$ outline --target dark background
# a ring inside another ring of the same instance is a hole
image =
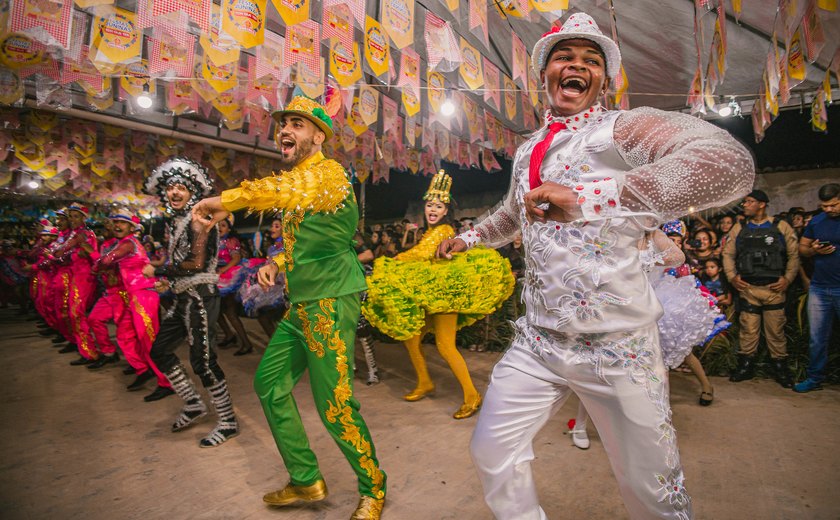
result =
[[[757,171],[761,174],[783,171],[840,167],[840,105],[829,106],[828,133],[813,132],[810,122],[810,105],[801,110],[793,109],[781,111],[778,117],[766,131],[764,141],[755,144],[751,120],[748,113],[743,118],[731,117],[709,121],[730,132],[751,150],[756,160]],[[366,221],[399,220],[404,216],[409,203],[422,197],[429,185],[429,178],[417,175],[391,170],[389,183],[366,186]],[[443,162],[442,166],[453,178],[452,193],[456,200],[467,193],[495,192],[504,193],[509,185],[511,162],[497,155],[502,171],[491,174],[476,169],[462,170],[455,164]],[[360,188],[357,184],[356,193],[358,198]]]

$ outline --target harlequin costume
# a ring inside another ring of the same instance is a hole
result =
[[[87,311],[90,307],[95,295],[96,285],[92,270],[93,259],[98,253],[98,242],[94,233],[86,227],[84,220],[89,214],[88,208],[80,203],[73,203],[65,209],[68,216],[73,213],[82,218],[81,224],[72,229],[58,248],[46,255],[47,263],[58,267],[57,271],[61,284],[61,298],[59,315],[66,314],[70,328],[69,332],[75,343],[81,356],[78,360],[70,363],[74,365],[86,365],[94,362],[99,356],[87,320]]]
[[[512,293],[515,282],[509,262],[495,251],[487,248],[475,248],[448,261],[435,259],[436,250],[442,241],[456,236],[453,228],[447,224],[437,224],[427,230],[417,245],[393,258],[381,257],[375,260],[373,272],[369,280],[368,297],[363,309],[364,315],[374,327],[393,338],[404,341],[417,376],[417,387],[403,398],[409,401],[417,401],[435,390],[429,375],[421,345],[422,336],[433,330],[438,350],[458,380],[463,390],[464,404],[453,414],[457,420],[472,416],[480,407],[481,397],[473,384],[465,362],[455,345],[456,331],[495,311]],[[424,199],[438,201],[448,206],[450,199],[451,178],[441,170],[432,180]]]
[[[217,362],[214,325],[218,318],[220,306],[216,271],[218,243],[217,228],[208,229],[204,223],[194,219],[190,211],[199,199],[210,194],[213,187],[205,169],[189,159],[175,158],[162,163],[145,182],[146,192],[160,196],[169,217],[166,224],[170,235],[167,263],[154,269],[154,275],[168,280],[176,301],[161,321],[160,326],[151,348],[151,360],[166,377],[174,390],[186,403],[171,428],[174,433],[188,428],[207,413],[207,407],[174,352],[185,337],[189,341],[191,367],[209,393],[218,418],[217,426],[199,442],[201,447],[217,447],[240,432],[223,371]],[[166,195],[167,187],[177,184],[188,188],[191,197],[180,211],[173,209]]]
[[[544,126],[519,148],[513,161],[511,186],[500,207],[475,227],[475,233],[460,235],[466,244],[500,247],[522,232],[526,266],[523,293],[527,313],[517,321],[512,345],[494,369],[470,449],[484,489],[485,501],[498,519],[545,519],[529,464],[534,457],[533,438],[574,390],[589,412],[605,446],[630,518],[691,519],[691,506],[678,453],[656,323],[662,311],[640,264],[638,242],[654,224],[694,211],[719,206],[750,191],[755,173],[749,152],[726,132],[688,115],[643,108],[626,111],[606,111],[596,104],[566,118],[547,111]],[[535,72],[541,73],[555,44],[568,38],[594,41],[606,57],[606,77],[615,78],[621,68],[619,47],[601,32],[588,14],[574,13],[563,25],[540,38],[532,55]],[[527,220],[523,196],[549,180],[577,193],[579,218],[569,222]]]
[[[272,259],[286,275],[290,308],[271,339],[256,373],[254,385],[278,448],[290,477],[290,485],[263,498],[271,505],[285,505],[300,500],[321,500],[327,492],[315,455],[310,448],[292,392],[307,367],[315,404],[324,425],[357,475],[360,504],[353,518],[379,518],[386,494],[386,475],[380,468],[369,431],[360,413],[360,405],[353,395],[354,340],[360,309],[360,293],[366,289],[363,271],[351,244],[358,221],[358,208],[349,178],[341,165],[318,151],[288,171],[255,181],[243,181],[240,187],[222,192],[221,203],[228,212],[240,209],[282,211],[284,252]],[[329,138],[333,135],[332,122],[322,105],[303,97],[295,97],[286,108],[273,114],[276,119],[289,114],[303,117],[312,122]]]

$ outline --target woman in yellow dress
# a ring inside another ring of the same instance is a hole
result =
[[[456,235],[451,225],[450,202],[451,178],[441,170],[433,179],[424,197],[427,229],[418,245],[392,258],[380,257],[375,261],[373,273],[368,280],[368,298],[361,311],[370,323],[389,336],[404,342],[417,375],[417,386],[403,398],[408,401],[418,401],[433,392],[435,387],[429,375],[420,341],[427,332],[434,332],[437,347],[463,389],[463,403],[453,416],[456,420],[473,416],[481,406],[481,396],[474,386],[465,362],[455,345],[456,331],[495,311],[513,293],[514,281],[509,262],[494,250],[478,247],[457,255],[451,260],[436,260],[435,254],[440,242]]]

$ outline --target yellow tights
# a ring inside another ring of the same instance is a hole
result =
[[[417,375],[417,387],[409,396],[413,395],[418,399],[434,390],[434,385],[429,375],[424,355],[421,346],[422,337],[427,329],[434,329],[436,344],[439,352],[449,366],[462,388],[465,403],[475,403],[481,398],[473,384],[466,364],[462,356],[458,351],[455,343],[457,319],[457,314],[437,314],[427,317],[427,325],[422,333],[404,342]]]

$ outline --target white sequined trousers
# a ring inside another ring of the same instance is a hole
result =
[[[573,391],[580,397],[598,431],[618,481],[621,494],[632,520],[671,519],[688,520],[692,518],[690,499],[685,489],[669,405],[667,375],[658,345],[656,324],[628,333],[560,335],[529,326],[523,316],[517,323],[517,334],[510,349],[495,367],[471,444],[471,453],[482,483],[487,504],[498,520],[540,520],[548,518],[540,506],[530,464],[534,457],[532,440]]]

